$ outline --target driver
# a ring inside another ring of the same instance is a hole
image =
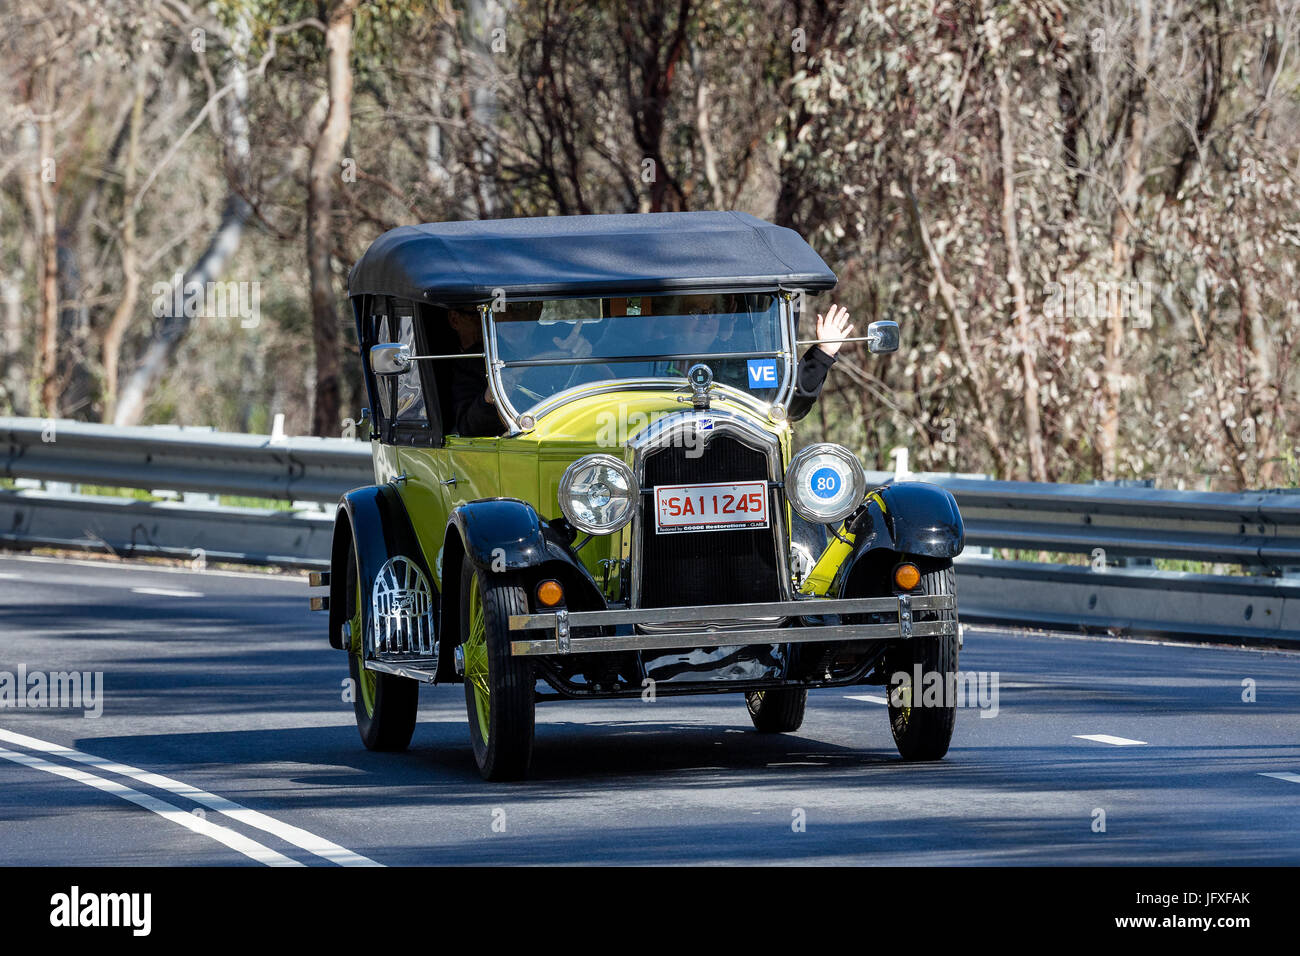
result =
[[[499,435],[503,430],[503,422],[497,411],[487,379],[484,360],[479,357],[446,360],[452,422],[450,432],[465,437],[486,437]],[[482,326],[477,311],[452,308],[448,310],[448,322],[458,339],[461,353],[483,352]]]

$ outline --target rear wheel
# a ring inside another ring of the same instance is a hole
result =
[[[529,613],[525,591],[516,580],[486,575],[467,560],[462,567],[460,616],[467,714],[476,763],[483,778],[494,781],[517,780],[527,775],[531,761],[535,724],[534,676],[530,662],[510,655],[509,615]]]
[[[889,714],[892,732],[899,753],[906,761],[940,760],[948,750],[954,728],[956,709],[955,695],[949,691],[955,687],[958,664],[958,639],[955,633],[950,636],[916,637],[900,644],[891,651],[888,659],[889,681]],[[930,595],[955,595],[954,570],[949,562],[945,567],[923,570],[919,593]],[[943,620],[957,622],[956,608],[948,611],[916,611],[913,616],[916,622]],[[935,680],[939,682],[937,702],[933,700]],[[907,680],[894,681],[898,674],[907,674]],[[922,684],[915,685],[918,665]]]
[[[349,548],[347,575],[345,617],[350,627],[349,670],[352,682],[354,710],[361,739],[368,749],[380,751],[401,751],[408,746],[414,731],[418,708],[418,682],[406,678],[366,670],[362,664],[364,651],[362,630],[363,624],[361,587],[354,550]]]
[[[806,688],[781,688],[772,690],[747,692],[745,696],[749,713],[755,729],[762,733],[782,733],[797,731],[803,723],[806,708],[807,692]]]

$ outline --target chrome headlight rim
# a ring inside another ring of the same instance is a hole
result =
[[[559,506],[566,520],[575,528],[587,534],[598,535],[611,534],[620,530],[630,522],[637,506],[640,490],[632,470],[622,459],[606,454],[592,454],[578,459],[567,467],[561,478],[557,495]],[[627,498],[628,505],[623,515],[611,524],[603,525],[590,521],[573,511],[570,500],[574,495],[574,483],[582,472],[593,467],[605,467],[613,469],[623,478],[628,489]]]
[[[806,446],[793,456],[783,478],[786,495],[792,507],[805,519],[818,524],[837,524],[854,512],[862,502],[866,491],[865,471],[855,455],[848,449],[838,444],[822,442]],[[816,508],[818,503],[811,494],[811,484],[806,490],[800,478],[809,477],[807,470],[811,462],[828,456],[844,466],[837,473],[843,482],[846,490],[844,494],[834,496],[840,503],[834,507]]]

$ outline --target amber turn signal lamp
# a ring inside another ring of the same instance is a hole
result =
[[[540,603],[547,607],[554,607],[562,601],[564,596],[562,587],[557,581],[549,579],[543,581],[538,585],[536,593]]]
[[[902,563],[894,569],[894,583],[902,590],[912,590],[920,583],[920,572],[914,564],[908,563]]]

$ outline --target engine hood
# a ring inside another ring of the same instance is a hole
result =
[[[543,443],[594,445],[615,453],[646,433],[669,427],[709,431],[712,420],[742,420],[746,426],[764,431],[787,445],[790,427],[779,410],[774,417],[769,406],[740,391],[724,385],[716,385],[710,392],[710,409],[697,410],[692,406],[689,390],[665,383],[662,387],[614,388],[597,386],[575,391],[564,402],[538,408],[534,426],[521,436]]]

